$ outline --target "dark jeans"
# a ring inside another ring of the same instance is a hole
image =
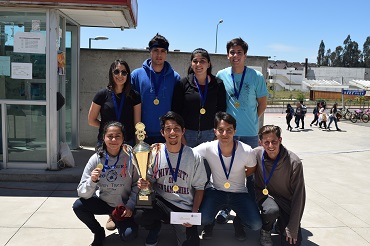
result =
[[[201,206],[200,207],[200,211],[202,214],[202,225],[209,225],[213,224],[214,219],[218,211],[224,207],[231,208],[237,215],[243,225],[253,230],[259,230],[261,227],[261,220],[257,204],[254,199],[252,199],[248,193],[244,193],[226,192],[217,190],[212,188],[205,189],[205,191]]]
[[[288,128],[289,131],[289,128],[292,128],[290,124],[291,120],[292,120],[292,116],[290,115],[291,116],[286,116],[286,121]]]
[[[304,121],[305,115],[301,115],[300,118],[301,124],[301,128],[304,129]]]
[[[290,245],[286,240],[286,236],[285,229],[289,222],[290,216],[289,211],[285,211],[281,208],[278,205],[271,196],[266,198],[267,199],[262,199],[258,204],[261,211],[261,215],[263,226],[262,224],[262,229],[266,231],[271,231],[274,223],[277,219],[277,225],[279,228],[281,233],[280,237],[281,245]],[[302,239],[301,227],[299,227],[298,232],[298,236],[296,245],[298,246],[301,245]]]
[[[322,128],[322,124],[323,125],[325,129],[327,128],[326,121],[322,121],[319,123],[319,127]]]
[[[311,123],[311,125],[316,123],[317,126],[318,120],[318,114],[316,114],[318,113],[314,114],[314,118]]]
[[[106,202],[97,197],[92,197],[88,199],[81,198],[77,199],[73,205],[73,209],[76,215],[91,231],[91,232],[95,234],[101,232],[102,228],[98,221],[96,219],[94,215],[102,215],[106,214],[108,215],[112,213],[114,209],[114,207],[109,206]],[[129,241],[134,239],[137,235],[138,231],[138,225],[134,222],[133,218],[129,218],[122,221],[115,221],[116,226],[118,230],[121,240],[125,241]]]
[[[160,197],[156,197],[156,198],[153,204],[153,209],[137,210],[135,217],[135,222],[148,230],[155,231],[159,233],[162,221],[164,223],[170,223],[170,212],[192,212],[177,207]],[[193,225],[192,227],[185,227],[182,225],[172,225],[176,235],[177,241],[177,246],[199,246],[200,242],[199,235],[198,236],[197,226]]]
[[[300,127],[299,126],[299,122],[301,117],[301,115],[296,115],[295,118],[296,128]]]

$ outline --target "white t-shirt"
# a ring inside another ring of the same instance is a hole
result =
[[[216,141],[206,142],[201,144],[193,149],[200,154],[208,163],[210,167],[211,171],[211,178],[209,183],[206,188],[212,187],[218,190],[229,192],[242,193],[246,193],[249,191],[245,185],[245,171],[248,167],[252,167],[256,166],[256,157],[250,146],[239,141],[238,140],[236,146],[236,151],[232,167],[228,179],[225,174],[222,164],[219,157],[218,150],[218,140],[214,140]],[[229,172],[232,156],[228,157],[222,156],[226,169],[227,174]],[[226,189],[223,185],[227,182],[230,183],[230,188]]]

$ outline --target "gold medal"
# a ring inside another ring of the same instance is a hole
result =
[[[224,188],[229,189],[230,188],[230,184],[231,183],[227,182],[224,184]]]
[[[240,103],[239,102],[235,102],[234,104],[236,108],[240,107]]]
[[[100,162],[97,166],[98,169],[102,170],[103,168],[103,164],[101,163]]]
[[[159,99],[155,98],[157,99],[154,99],[153,103],[155,104],[153,105],[158,105],[159,103]]]
[[[268,193],[269,193],[267,188],[266,188],[262,190],[263,195],[266,195],[267,197]]]
[[[179,186],[178,185],[174,185],[172,188],[174,192],[177,192],[179,190]]]
[[[206,112],[207,111],[203,108],[200,109],[200,114],[205,114]]]

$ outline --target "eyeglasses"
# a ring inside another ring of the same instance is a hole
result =
[[[125,70],[121,70],[121,71],[119,69],[115,69],[113,72],[114,75],[119,75],[121,73],[123,77],[124,76],[127,76],[128,74],[129,73]]]

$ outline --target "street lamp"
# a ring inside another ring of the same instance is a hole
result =
[[[107,40],[110,38],[103,36],[97,36],[94,38],[89,38],[89,49],[91,49],[91,40]]]
[[[222,19],[220,20],[219,21],[216,28],[216,42],[215,49],[215,53],[217,53],[217,42],[218,32],[218,28],[219,24],[223,23],[223,20]]]
[[[290,70],[290,74],[289,72],[290,76],[289,83],[289,91],[291,91],[291,86],[292,82],[291,79],[292,71],[294,70]]]
[[[275,74],[275,80],[273,80],[273,100],[275,97],[275,88],[276,88],[275,84],[277,81],[277,77],[276,73],[277,75],[276,66],[276,56],[272,56],[274,57],[274,62],[275,66],[274,64]]]

